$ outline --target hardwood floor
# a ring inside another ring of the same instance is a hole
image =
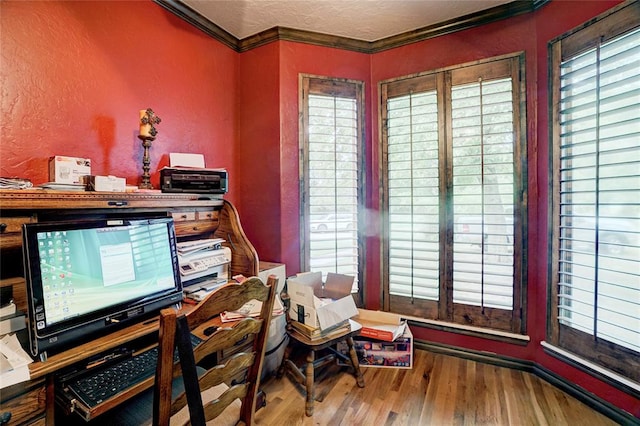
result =
[[[439,425],[545,425],[556,426],[565,425],[592,426],[617,424],[611,420],[541,379],[529,373],[416,349],[413,370],[362,368],[366,387],[358,389],[354,377],[346,371],[340,374],[338,366],[330,366],[316,374],[316,391],[315,412],[313,417],[306,417],[304,391],[290,377],[270,378],[262,386],[267,398],[267,406],[258,411],[255,422],[259,425]]]

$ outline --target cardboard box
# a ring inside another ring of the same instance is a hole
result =
[[[291,318],[315,328],[326,329],[359,314],[351,293],[353,277],[340,274],[328,273],[326,283],[322,283],[322,272],[313,272],[311,273],[301,273],[287,279],[288,294],[291,302]]]
[[[91,160],[84,158],[61,156],[54,156],[49,159],[49,179],[51,182],[67,184],[85,184],[84,180],[84,176],[91,175]]]
[[[391,342],[403,335],[406,326],[406,322],[401,320],[400,315],[388,312],[367,310],[363,309],[358,309],[358,315],[353,319],[362,325],[360,336],[380,340]]]
[[[275,275],[278,279],[277,293],[279,296],[284,287],[286,280],[286,268],[285,264],[263,261],[259,261],[259,272],[258,276],[265,284],[269,275]]]
[[[353,338],[355,350],[361,367],[393,368],[412,369],[413,365],[413,335],[407,325],[402,336],[391,342],[367,338],[362,336],[357,336]],[[346,342],[339,342],[336,349],[343,354],[348,356],[348,347]]]
[[[88,190],[93,191],[116,192],[125,192],[126,182],[125,178],[121,178],[109,175],[110,176],[85,176],[85,180]]]

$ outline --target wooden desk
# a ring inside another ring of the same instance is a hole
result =
[[[243,231],[237,211],[231,203],[219,198],[203,199],[203,194],[129,193],[85,192],[70,192],[46,190],[0,190],[0,257],[1,269],[0,286],[12,286],[14,298],[18,309],[27,312],[26,287],[23,275],[21,226],[25,223],[105,217],[119,213],[152,214],[170,214],[174,219],[178,240],[209,238],[220,238],[226,241],[222,244],[232,250],[232,260],[229,270],[230,276],[241,274],[248,277],[259,275],[259,261],[255,249]],[[155,333],[158,327],[157,320],[139,323],[76,347],[71,350],[51,355],[46,362],[35,362],[30,365],[31,380],[0,390],[0,413],[9,412],[13,415],[9,424],[50,425],[54,423],[54,375],[61,370],[83,360]],[[149,387],[153,383],[151,379],[123,395],[113,405]]]
[[[297,382],[306,387],[306,395],[305,414],[312,417],[314,409],[315,387],[315,369],[334,361],[338,357],[343,357],[343,355],[337,352],[334,347],[338,342],[345,341],[349,349],[349,359],[347,360],[351,365],[353,369],[357,384],[361,388],[365,386],[364,378],[360,370],[358,358],[354,348],[353,336],[358,335],[362,327],[359,323],[349,320],[350,324],[350,329],[336,335],[330,335],[327,337],[315,339],[311,339],[293,328],[288,328],[288,333],[291,338],[290,346],[285,353],[283,361],[278,376],[282,376],[286,370],[290,371]],[[291,352],[297,347],[307,351],[306,364],[299,368],[290,358]],[[324,349],[329,349],[332,353],[319,359],[316,359],[316,353]]]
[[[55,375],[68,367],[114,349],[123,347],[138,340],[149,340],[148,345],[138,347],[136,353],[145,351],[156,345],[159,322],[159,316],[155,316],[144,321],[129,326],[121,330],[114,332],[77,346],[72,349],[52,355],[44,362],[39,361],[32,363],[29,367],[31,378],[29,382],[18,384],[2,390],[3,394],[7,391],[12,396],[7,403],[3,403],[0,407],[1,412],[8,411],[12,413],[12,421],[8,424],[18,424],[26,418],[27,424],[48,425],[55,424]],[[93,415],[98,416],[153,386],[154,375],[110,399],[96,409]],[[219,317],[214,319],[196,328],[192,333],[203,340],[207,338],[203,330],[210,326],[223,326]],[[181,311],[186,312],[193,309],[194,305],[183,303]],[[29,419],[29,415],[45,412],[44,418]],[[226,353],[219,353],[219,359],[227,358],[232,354]],[[234,323],[225,323],[226,326]]]

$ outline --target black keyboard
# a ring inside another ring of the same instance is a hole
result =
[[[67,382],[68,389],[78,398],[90,408],[94,407],[121,392],[155,375],[157,363],[158,347],[152,349],[134,356],[125,357],[121,360],[103,367],[92,367],[88,372]],[[191,335],[193,347],[202,341],[198,337]],[[177,350],[174,356],[175,361],[179,360]]]

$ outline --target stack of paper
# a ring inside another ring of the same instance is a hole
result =
[[[4,335],[0,341],[0,388],[4,388],[14,384],[30,380],[28,365],[33,361],[23,349],[15,334]]]
[[[204,251],[208,251],[220,249],[222,244],[225,240],[218,238],[212,239],[203,239],[191,241],[179,242],[177,244],[177,250],[180,255],[187,256],[191,255],[198,252]]]
[[[13,178],[8,178],[0,177],[0,189],[22,189],[31,188],[33,185],[31,181],[27,179]]]
[[[237,321],[243,318],[250,317],[258,317],[262,308],[262,302],[254,299],[248,302],[239,309],[235,311],[225,311],[220,316],[222,322],[228,322]],[[272,316],[280,315],[284,313],[284,308],[278,296],[276,295],[273,308]]]
[[[346,333],[347,332],[351,331],[351,320],[345,320],[343,321],[323,330],[311,327],[297,321],[291,321],[290,324],[296,331],[312,340],[325,339],[332,338]]]
[[[14,300],[11,300],[5,305],[0,306],[0,318],[11,315],[15,314],[17,310],[16,306],[13,301]]]

